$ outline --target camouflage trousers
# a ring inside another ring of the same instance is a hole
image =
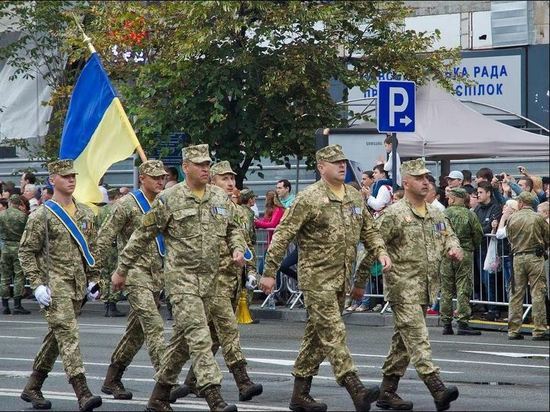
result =
[[[341,316],[344,305],[345,293],[334,291],[304,291],[304,301],[309,317],[306,324],[305,331],[298,356],[295,362],[292,374],[296,377],[307,377],[317,375],[321,363],[325,358],[329,360],[338,384],[342,386],[342,378],[348,373],[357,371],[346,343],[346,328]]]
[[[18,242],[7,242],[2,246],[0,261],[0,275],[1,279],[0,288],[0,296],[3,298],[10,298],[10,285],[13,281],[14,288],[13,293],[14,298],[20,298],[23,294],[25,282],[25,277],[19,262],[18,253]]]
[[[226,365],[230,368],[235,364],[245,359],[241,349],[239,329],[235,314],[237,299],[223,296],[216,296],[208,300],[208,313],[210,333],[213,345],[211,351],[215,354],[221,345],[223,355]]]
[[[76,319],[80,312],[82,301],[68,298],[58,297],[52,297],[52,303],[41,311],[44,315],[47,322],[49,330],[36,357],[33,365],[33,369],[47,373],[51,371],[58,356],[60,354],[64,369],[69,379],[79,374],[85,374],[79,343],[79,331]]]
[[[211,297],[201,297],[189,294],[184,294],[179,296],[171,296],[173,314],[175,322],[173,334],[162,357],[160,367],[155,376],[157,382],[167,385],[175,385],[182,368],[186,361],[191,359],[197,382],[197,386],[201,391],[208,386],[221,384],[222,376],[220,369],[212,353],[212,341],[207,319],[208,313],[207,302]]]
[[[159,292],[153,292],[146,288],[135,286],[126,286],[127,295],[131,308],[126,329],[124,334],[115,349],[111,358],[111,362],[120,365],[125,368],[129,366],[135,356],[145,341],[151,361],[156,371],[160,366],[160,361],[166,347],[164,336],[164,323],[159,310]]]
[[[420,378],[424,378],[425,376],[439,371],[439,368],[434,365],[432,361],[432,356],[427,327],[425,319],[427,306],[418,304],[395,304],[391,303],[391,308],[393,312],[394,326],[394,332],[389,353],[383,365],[382,370],[384,375],[395,375],[401,377],[404,375],[408,365],[412,362]]]
[[[521,255],[514,256],[513,269],[513,286],[509,304],[508,325],[508,334],[516,334],[520,332],[522,322],[523,306],[523,302],[527,286],[529,283],[532,303],[532,313],[534,328],[532,332],[533,336],[540,336],[545,334],[547,320],[546,316],[545,297],[547,289],[543,257],[537,257],[533,254]]]
[[[447,258],[443,260],[440,268],[441,278],[441,293],[440,308],[441,320],[443,324],[451,324],[453,317],[453,304],[452,299],[456,292],[457,300],[457,321],[460,323],[468,323],[471,317],[471,310],[470,301],[473,290],[472,281],[473,259],[472,252],[464,251],[464,257],[462,261],[458,262],[454,262]]]

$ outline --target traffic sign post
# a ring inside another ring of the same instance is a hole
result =
[[[414,82],[408,81],[379,81],[377,91],[377,128],[380,133],[391,133],[392,139],[392,184],[394,191],[397,185],[397,166],[396,162],[397,132],[415,132],[415,109],[416,101],[415,96],[416,86]]]

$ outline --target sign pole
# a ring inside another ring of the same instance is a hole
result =
[[[394,131],[392,134],[392,150],[391,154],[392,160],[392,186],[393,192],[394,194],[397,187],[397,139],[396,134]]]

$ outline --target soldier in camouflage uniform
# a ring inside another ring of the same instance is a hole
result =
[[[208,184],[211,159],[207,144],[186,147],[183,151],[183,164],[186,180],[165,190],[158,195],[149,212],[145,215],[139,228],[135,231],[120,257],[117,272],[113,276],[114,287],[121,283],[117,277],[125,276],[146,247],[159,232],[163,234],[166,245],[165,272],[165,284],[172,303],[175,322],[174,333],[160,362],[160,367],[155,376],[156,383],[147,408],[158,411],[170,411],[170,390],[175,383],[184,363],[191,358],[196,375],[199,392],[203,394],[211,410],[237,410],[234,405],[228,406],[221,396],[220,387],[222,375],[212,353],[212,342],[208,325],[208,303],[215,290],[222,242],[226,242],[235,262],[244,265],[243,254],[246,248],[241,229],[235,224],[230,203],[224,191],[217,187]]]
[[[0,294],[2,298],[3,314],[10,314],[9,304],[10,290],[10,283],[13,278],[13,289],[14,305],[13,314],[29,314],[31,312],[22,307],[21,303],[25,282],[25,277],[20,265],[18,257],[19,244],[24,230],[28,215],[19,209],[23,203],[19,195],[11,195],[9,199],[8,209],[0,212],[0,240],[1,250],[0,265],[1,289]]]
[[[530,192],[524,191],[517,197],[519,210],[511,215],[507,223],[506,232],[514,256],[513,263],[513,273],[512,292],[509,304],[508,338],[512,340],[523,339],[521,332],[523,301],[528,283],[530,287],[532,304],[532,314],[534,326],[532,334],[534,341],[548,341],[549,337],[546,328],[546,315],[545,298],[547,287],[544,266],[544,254],[549,248],[549,225],[542,216],[536,213],[533,209],[536,195]]]
[[[102,300],[105,306],[105,317],[123,317],[127,315],[117,309],[116,303],[120,301],[122,297],[122,291],[113,291],[111,283],[111,276],[117,265],[118,254],[116,238],[110,248],[104,251],[104,263],[101,269],[101,278],[100,285],[102,292]],[[109,203],[101,207],[96,217],[96,226],[99,231],[110,216],[113,210],[115,200],[117,199],[119,192],[117,188],[113,188],[108,190]]]
[[[432,363],[431,350],[425,319],[427,307],[433,302],[439,289],[439,269],[442,258],[447,254],[453,260],[462,260],[462,252],[459,242],[448,220],[443,213],[425,202],[425,197],[429,190],[428,170],[423,160],[417,159],[402,164],[401,169],[405,194],[403,199],[387,208],[377,221],[388,251],[393,263],[392,269],[383,275],[385,300],[390,303],[394,320],[394,333],[389,353],[383,366],[383,378],[380,398],[376,405],[385,409],[412,409],[412,402],[402,400],[396,393],[399,380],[404,374],[409,363],[413,363],[419,376],[428,387],[434,399],[437,410],[446,410],[458,396],[458,390],[455,386],[445,387],[439,376],[439,369]]]
[[[121,380],[124,373],[145,341],[154,369],[159,370],[160,360],[166,348],[164,336],[164,323],[159,311],[159,295],[164,286],[163,267],[163,258],[157,242],[154,240],[144,246],[130,268],[124,280],[125,287],[131,308],[126,330],[111,357],[111,361],[101,391],[107,394],[112,394],[115,399],[132,399],[132,393],[125,388]],[[122,252],[132,234],[140,225],[144,215],[137,198],[152,203],[158,193],[162,191],[166,174],[163,163],[158,160],[150,160],[141,164],[139,168],[140,191],[126,195],[116,202],[110,214],[99,231],[96,249],[99,267],[103,262],[111,245],[116,241],[119,251]],[[173,394],[177,397],[178,386],[173,389]]]
[[[294,366],[293,374],[295,378],[293,394],[289,406],[291,410],[325,411],[328,405],[315,401],[309,394],[313,375],[318,373],[319,366],[326,357],[330,361],[338,384],[345,387],[351,396],[357,411],[369,410],[371,402],[377,399],[379,392],[378,387],[365,388],[359,378],[349,350],[346,344],[346,330],[341,315],[348,286],[346,281],[353,269],[358,241],[362,242],[367,250],[381,262],[386,269],[391,265],[382,240],[376,228],[372,217],[364,206],[361,194],[354,188],[343,183],[346,171],[346,158],[340,145],[330,145],[316,152],[317,166],[321,176],[321,180],[305,189],[299,194],[275,232],[266,256],[265,270],[260,284],[264,293],[271,293],[275,283],[276,273],[290,243],[295,237],[300,251],[298,266],[298,280],[309,316],[299,354]],[[351,293],[355,295],[363,295],[364,282]]]
[[[457,305],[458,335],[480,335],[481,332],[470,328],[468,324],[471,317],[470,301],[472,294],[472,285],[473,253],[480,244],[483,238],[483,230],[477,216],[465,206],[465,200],[468,194],[463,188],[452,188],[449,193],[449,207],[443,212],[449,220],[454,231],[460,242],[465,257],[460,261],[453,261],[446,256],[443,260],[441,266],[441,289],[440,312],[444,335],[450,335],[454,333],[452,327],[453,309],[452,299],[455,292],[457,297]]]
[[[96,238],[93,212],[84,204],[76,203],[72,197],[76,182],[76,175],[72,160],[59,160],[48,164],[48,170],[51,182],[54,187],[54,196],[50,202],[57,207],[57,215],[43,204],[29,216],[20,244],[19,257],[22,268],[29,278],[31,286],[48,324],[49,330],[35,359],[32,373],[26,386],[21,395],[22,399],[31,403],[35,409],[51,409],[51,402],[44,399],[41,390],[43,383],[60,354],[63,366],[77,396],[80,410],[90,411],[100,406],[102,402],[101,397],[92,395],[86,383],[85,372],[80,351],[77,318],[85,298],[94,299],[98,297],[99,291],[94,291],[100,274],[93,269],[93,257],[86,253],[88,244]],[[59,211],[65,213],[66,218],[75,225],[75,233],[70,231],[61,220]],[[81,234],[86,241],[78,244],[73,233]]]
[[[246,369],[246,361],[241,349],[239,330],[235,314],[241,288],[241,280],[242,268],[235,265],[226,244],[222,244],[221,248],[220,265],[214,293],[208,303],[209,323],[213,345],[212,350],[215,355],[221,345],[226,365],[233,375],[238,388],[240,401],[247,401],[262,393],[263,389],[262,385],[253,383],[248,376]],[[228,161],[222,161],[213,165],[210,170],[211,183],[224,190],[228,196],[232,195],[235,185],[235,174]],[[249,233],[246,229],[247,218],[243,208],[231,202],[230,207],[235,222],[242,230],[243,236],[247,242],[249,250],[253,250],[250,240]],[[252,265],[247,265],[247,288],[254,288],[257,282],[255,266],[251,261]],[[195,377],[192,367],[186,378],[184,387],[189,391],[197,394]]]

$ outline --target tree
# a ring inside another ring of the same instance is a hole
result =
[[[329,96],[330,81],[338,81],[348,88],[358,86],[364,89],[373,86],[381,73],[399,74],[420,84],[432,78],[449,88],[451,79],[446,75],[458,60],[458,51],[443,49],[430,51],[439,33],[419,33],[404,29],[404,18],[411,12],[401,2],[363,1],[206,1],[150,2],[91,2],[80,9],[86,31],[103,58],[106,68],[117,85],[129,116],[146,151],[159,147],[172,132],[186,132],[194,143],[208,143],[218,159],[229,160],[237,172],[239,184],[250,166],[264,156],[289,166],[288,156],[294,155],[312,162],[314,149],[314,131],[320,127],[337,127],[347,124],[347,115]]]

